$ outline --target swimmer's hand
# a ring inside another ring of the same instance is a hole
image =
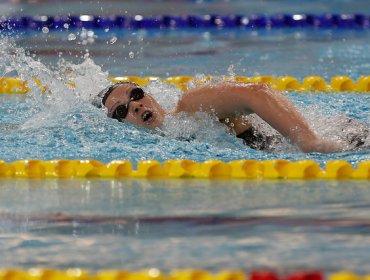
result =
[[[311,152],[328,153],[339,152],[345,150],[345,146],[343,144],[333,140],[326,139],[320,138],[319,137],[314,140],[312,140],[303,147],[300,148],[305,152]]]

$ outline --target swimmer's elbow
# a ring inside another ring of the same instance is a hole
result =
[[[246,83],[234,82],[229,84],[229,86],[233,88],[231,89],[244,94],[249,93],[251,94],[256,93],[270,93],[274,91],[270,86],[264,83]]]
[[[234,90],[239,96],[242,103],[246,105],[250,110],[254,111],[258,111],[261,106],[265,107],[272,102],[277,98],[276,93],[271,87],[266,84],[260,83],[250,83],[240,84],[234,84]]]

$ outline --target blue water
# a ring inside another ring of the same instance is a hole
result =
[[[120,30],[114,29],[107,32],[96,30],[88,36],[86,31],[54,32],[44,33],[31,31],[14,38],[16,45],[23,48],[47,65],[55,65],[60,58],[77,63],[81,63],[83,55],[88,51],[93,60],[112,76],[131,75],[169,77],[167,76],[204,74],[213,75],[226,75],[230,66],[237,75],[251,76],[262,75],[283,76],[288,75],[302,78],[312,75],[319,75],[329,80],[332,76],[345,75],[355,79],[363,75],[368,75],[370,56],[370,30],[318,30],[304,29],[250,30],[228,29],[223,30],[209,29],[160,30]]]
[[[303,153],[288,143],[277,146],[275,151],[267,152],[256,151],[243,145],[241,141],[228,133],[225,128],[210,121],[202,122],[186,135],[184,140],[168,132],[154,132],[135,127],[129,124],[123,124],[107,118],[103,112],[85,102],[73,102],[68,109],[60,110],[58,103],[42,109],[35,102],[26,102],[27,97],[9,96],[3,97],[0,105],[1,115],[0,120],[6,132],[0,135],[0,152],[2,159],[9,162],[21,159],[35,158],[45,160],[60,158],[70,159],[81,158],[93,158],[106,163],[116,159],[126,159],[135,163],[140,160],[149,159],[155,159],[161,161],[180,158],[201,161],[216,159],[227,161],[238,159],[276,159],[281,158],[291,160],[312,159],[324,164],[327,159],[344,159],[355,165],[359,162],[369,159],[369,149],[365,148],[330,154],[313,153],[309,154]],[[292,93],[288,95],[303,110],[314,110],[314,115],[308,115],[313,124],[320,127],[326,123],[336,125],[341,115],[345,115],[369,123],[369,113],[370,95],[348,94],[337,94],[333,95],[319,94],[304,94]],[[177,132],[181,134],[183,125],[181,121],[176,125],[180,127]],[[339,124],[334,133],[342,134]],[[195,133],[195,138],[187,139]],[[328,136],[333,132],[327,129]],[[319,119],[315,114],[322,114]],[[205,128],[213,124],[213,128]]]
[[[50,267],[63,268],[78,267],[91,270],[107,269],[111,268],[137,270],[154,266],[165,271],[188,267],[206,269],[216,272],[222,269],[244,269],[248,270],[266,268],[284,272],[303,269],[319,269],[329,273],[345,269],[368,274],[369,245],[369,211],[370,189],[366,181],[343,181],[281,182],[275,181],[209,180],[50,180],[1,179],[0,213],[1,267]]]
[[[368,262],[370,255],[369,214],[370,190],[368,181],[181,180],[25,179],[0,178],[0,267],[45,267],[62,268],[79,267],[90,270],[107,269],[139,269],[156,267],[165,271],[191,267],[213,270],[271,268],[282,272],[309,268],[327,271],[352,270],[359,273],[369,273]],[[167,130],[150,132],[109,119],[86,101],[86,96],[96,93],[106,75],[157,75],[163,77],[178,75],[291,75],[300,79],[309,75],[319,75],[328,80],[335,75],[348,75],[353,79],[370,74],[370,31],[336,30],[203,30],[151,31],[65,32],[31,32],[15,35],[9,40],[1,38],[0,74],[12,69],[6,76],[20,76],[31,81],[35,75],[51,88],[53,95],[42,95],[36,86],[27,96],[0,95],[0,159],[11,162],[19,159],[92,158],[105,162],[117,159],[128,159],[134,163],[144,159],[165,160],[175,158],[187,158],[195,160],[218,159],[225,161],[236,159],[313,159],[324,165],[328,159],[345,159],[355,166],[360,162],[370,159],[370,148],[360,149],[326,155],[317,153],[305,154],[288,143],[283,143],[270,152],[258,152],[248,148],[206,116],[189,128],[187,118],[168,120]],[[148,15],[170,13],[222,13],[329,12],[363,12],[368,10],[369,1],[300,1],[299,8],[288,1],[197,1],[178,1],[170,7],[167,1],[130,1],[123,3],[108,0],[101,13],[108,14],[127,10],[128,14],[142,13]],[[328,137],[345,137],[342,131],[343,117],[349,117],[370,125],[370,95],[352,94],[317,94],[286,93],[319,133]],[[31,14],[86,13],[97,14],[96,7],[72,1],[66,3],[59,1],[37,4],[1,4],[0,10],[7,15]],[[180,92],[164,83],[150,84],[148,90],[168,106]],[[75,92],[63,84],[60,79],[66,76],[78,82]]]
[[[134,75],[145,76],[151,75],[165,77],[179,75],[213,75],[217,76],[240,75],[250,76],[259,75],[292,75],[300,80],[309,75],[320,75],[329,82],[333,75],[348,75],[354,80],[368,73],[370,62],[370,44],[368,31],[355,31],[285,30],[252,32],[243,30],[203,30],[199,32],[178,30],[174,31],[118,31],[94,33],[93,41],[88,41],[89,36],[82,30],[80,34],[68,32],[30,33],[3,45],[3,49],[17,48],[25,51],[25,55],[16,57],[5,55],[4,63],[15,69],[9,75],[17,74],[31,82],[36,74],[55,91],[48,97],[42,95],[36,85],[28,96],[1,96],[1,123],[7,133],[2,135],[0,149],[3,160],[12,161],[19,159],[36,158],[46,160],[57,158],[92,158],[105,162],[117,159],[127,159],[135,163],[140,160],[155,159],[162,161],[175,158],[187,158],[199,161],[218,159],[226,161],[245,158],[260,159],[282,158],[292,160],[313,159],[323,164],[329,159],[344,159],[354,164],[369,158],[369,148],[327,155],[302,153],[287,142],[275,147],[270,153],[258,152],[243,145],[241,140],[227,133],[224,127],[213,122],[211,118],[202,116],[203,121],[193,121],[189,118],[180,118],[169,121],[162,131],[151,132],[107,118],[103,112],[90,105],[85,96],[94,96],[104,85],[106,76]],[[319,94],[294,92],[286,93],[295,103],[316,130],[328,138],[344,138],[348,131],[342,132],[343,117],[354,118],[366,124],[370,123],[369,94]],[[168,108],[173,108],[177,97],[182,94],[179,90],[164,83],[152,83],[145,89]],[[71,80],[78,84],[75,93],[58,79]],[[68,40],[71,34],[78,35],[75,40]],[[353,127],[355,133],[361,132],[361,127]],[[116,38],[113,44],[108,44],[111,38]],[[366,139],[367,147],[370,140]]]

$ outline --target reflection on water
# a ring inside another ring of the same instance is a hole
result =
[[[144,76],[161,76],[194,75],[202,73],[209,75],[225,75],[231,65],[237,75],[251,76],[262,75],[283,76],[287,75],[301,78],[312,75],[321,75],[327,79],[337,75],[347,75],[355,79],[362,75],[368,75],[369,43],[369,30],[333,30],[289,29],[257,30],[223,29],[225,30],[210,29],[197,30],[112,30],[108,32],[93,30],[93,40],[87,41],[85,33],[72,30],[65,32],[51,32],[44,34],[39,32],[23,34],[19,39],[14,38],[17,46],[21,47],[47,65],[55,65],[61,57],[76,64],[81,63],[85,54],[89,54],[96,64],[113,76],[131,75]],[[75,36],[75,40],[67,40],[71,34]]]
[[[165,271],[187,267],[201,268],[217,271],[221,268],[248,269],[265,267],[285,271],[291,269],[322,269],[326,271],[337,271],[344,268],[363,273],[370,253],[369,209],[370,193],[367,181],[306,181],[184,180],[148,180],[126,179],[114,180],[92,179],[0,179],[0,186],[0,240],[2,244],[0,251],[1,267],[20,266],[24,268],[39,266],[62,268],[79,267],[91,270],[112,268],[121,269],[139,269],[157,267]]]
[[[0,204],[1,213],[7,213],[24,215],[57,214],[78,215],[82,213],[90,217],[94,215],[128,217],[135,215],[146,217],[171,216],[193,216],[224,215],[228,213],[232,216],[244,216],[246,212],[249,216],[256,212],[269,216],[268,208],[273,208],[276,214],[276,208],[292,207],[300,209],[304,212],[307,207],[312,214],[320,211],[320,207],[326,210],[322,213],[330,216],[319,216],[331,218],[329,209],[335,204],[361,205],[370,198],[370,190],[367,186],[367,181],[323,181],[317,180],[309,181],[249,180],[224,180],[170,179],[166,180],[158,179],[21,179],[8,179],[2,178],[0,182],[1,191]],[[299,215],[299,212],[292,211],[293,215]],[[281,212],[283,216],[290,213]],[[348,209],[343,209],[344,214]],[[321,206],[316,209],[316,205]]]

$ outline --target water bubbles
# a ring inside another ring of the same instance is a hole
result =
[[[49,33],[49,29],[47,27],[43,27],[42,30],[42,32],[46,34]]]
[[[204,40],[209,41],[211,39],[211,35],[210,32],[204,32],[202,35],[203,39],[206,39]]]
[[[95,31],[88,30],[90,31],[86,31],[84,34],[85,38],[84,36],[84,40],[87,41],[85,42],[91,44],[95,42],[95,38],[97,38],[97,37],[94,32]]]
[[[67,38],[68,38],[68,41],[72,41],[76,40],[77,37],[76,36],[74,33],[70,33]]]
[[[62,26],[66,29],[69,29],[69,25],[70,24],[66,23]]]
[[[141,15],[135,15],[134,19],[137,21],[142,21],[143,20],[143,16]]]
[[[137,34],[137,39],[139,42],[143,42],[145,38],[146,37],[148,32],[146,31],[148,30],[142,29],[144,30],[139,30],[139,32]]]
[[[300,32],[295,32],[293,35],[295,39],[304,39],[306,37],[305,34],[306,33]]]
[[[78,39],[80,40],[76,43],[78,44],[83,45],[91,44],[95,42],[95,40],[97,37],[94,32],[95,31],[89,30],[87,30],[83,28],[82,29],[81,31],[76,33],[77,34],[71,33],[67,36],[68,41],[74,41]]]
[[[129,56],[132,60],[135,56],[134,52],[131,51],[129,52]]]
[[[113,44],[117,41],[117,37],[115,36],[111,38],[110,43],[111,44]]]
[[[228,67],[227,71],[229,76],[234,77],[235,77],[235,68],[234,70],[235,66],[232,64]]]
[[[88,37],[88,31],[87,30],[83,28],[81,31],[80,35],[80,39],[84,40],[85,39]]]

